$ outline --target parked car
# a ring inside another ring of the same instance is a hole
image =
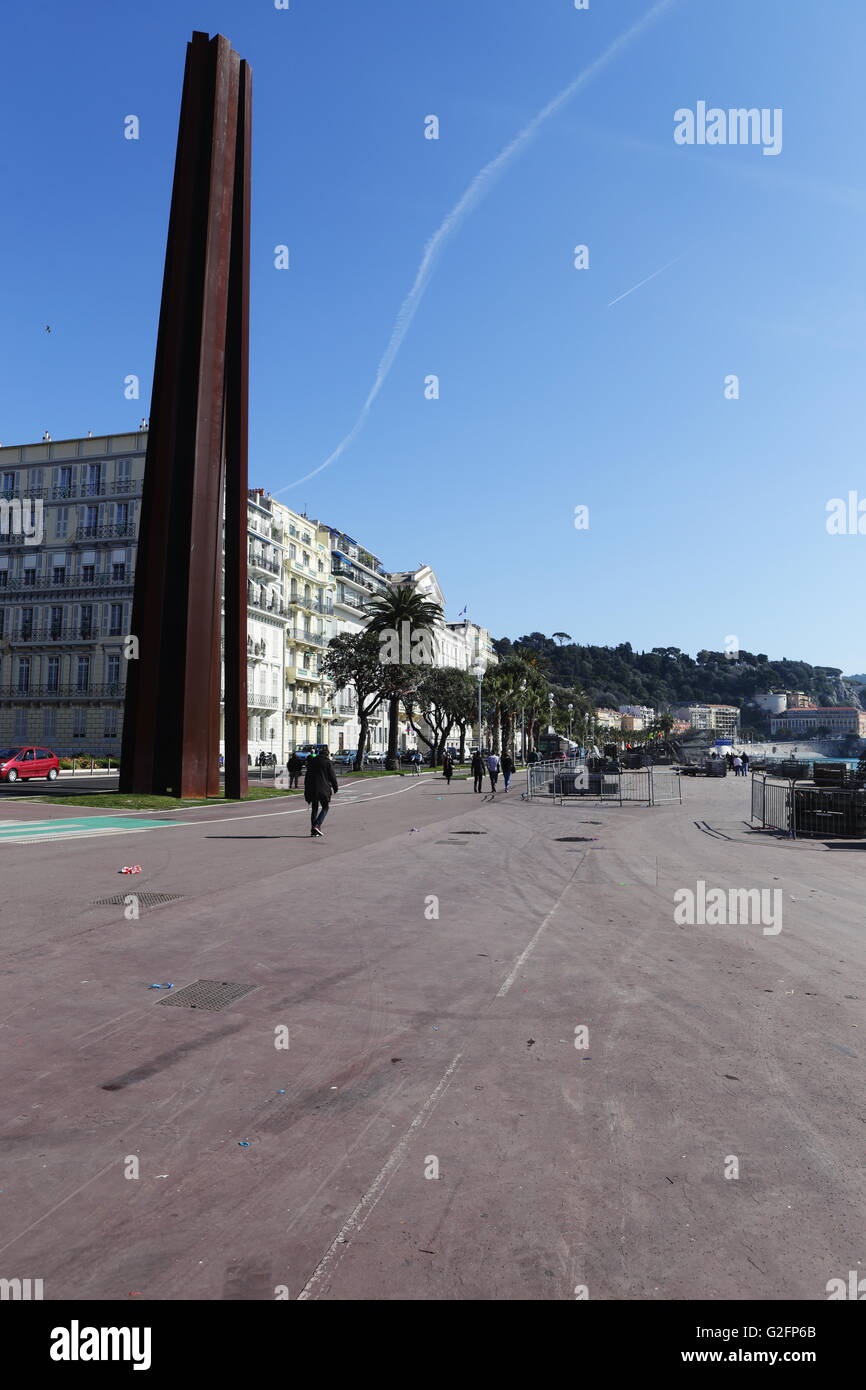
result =
[[[343,750],[333,755],[332,762],[339,764],[349,766],[353,764],[357,756],[357,750]]]
[[[326,744],[304,744],[297,750],[297,756],[302,759],[315,755],[323,751],[328,750],[329,746]]]
[[[371,751],[366,754],[365,761],[371,765],[381,765],[386,761],[387,753],[380,751]]]
[[[0,780],[12,783],[19,779],[44,778],[53,782],[58,776],[60,766],[58,757],[48,749],[37,747],[19,747],[0,750]]]

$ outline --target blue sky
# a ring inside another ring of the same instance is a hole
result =
[[[723,649],[731,633],[745,649],[864,671],[860,602],[866,535],[827,535],[826,502],[866,488],[864,460],[864,206],[861,103],[866,8],[839,1],[674,0],[536,132],[451,234],[364,426],[331,466],[299,486],[290,485],[325,462],[355,425],[428,242],[480,172],[559,93],[653,8],[650,0],[592,0],[586,12],[566,0],[295,0],[283,12],[269,0],[149,0],[148,5],[51,0],[6,12],[2,124],[0,438],[5,443],[132,429],[147,415],[185,46],[193,29],[224,32],[254,69],[254,150],[250,482],[349,531],[394,569],[433,564],[454,617],[463,606],[498,636],[563,629],[580,642]],[[708,106],[783,109],[783,149],[773,158],[756,146],[678,146],[673,139],[675,110]],[[141,376],[142,400],[123,399],[126,374]],[[123,139],[125,115],[140,117],[141,139]],[[274,269],[274,246],[290,246],[290,270]],[[575,245],[590,246],[590,269],[574,270]],[[724,378],[739,375],[740,400],[725,400]],[[439,117],[440,140],[424,139],[424,117]],[[589,530],[574,529],[575,506],[589,506]],[[440,399],[424,399],[428,375],[440,377]],[[611,307],[612,301],[665,265],[668,269]]]

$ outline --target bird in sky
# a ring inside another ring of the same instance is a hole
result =
[[[45,331],[50,334],[52,331],[50,325],[45,325]]]

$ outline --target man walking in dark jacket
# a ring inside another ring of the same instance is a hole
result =
[[[471,762],[471,768],[474,780],[474,791],[477,793],[483,791],[484,763],[480,751],[476,750],[473,754]]]
[[[509,788],[509,784],[514,772],[514,761],[507,749],[503,754],[501,760],[501,768],[503,775],[505,793]]]
[[[287,770],[289,774],[289,788],[297,788],[298,784],[300,771],[304,768],[304,761],[298,756],[297,752],[293,752],[290,757],[287,764]]]
[[[331,763],[328,749],[323,747],[318,754],[309,756],[306,762],[304,796],[311,809],[311,837],[323,837],[322,824],[328,813],[332,794],[340,791],[337,778]]]

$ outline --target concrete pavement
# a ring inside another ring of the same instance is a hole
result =
[[[0,1012],[6,1119],[0,1137],[0,1276],[44,1278],[46,1299],[273,1299],[278,1288],[305,1299],[571,1299],[582,1285],[593,1299],[818,1299],[863,1258],[862,1057],[866,976],[861,848],[785,842],[748,829],[748,780],[685,783],[683,807],[553,806],[520,802],[521,778],[494,799],[429,777],[346,783],[318,841],[310,840],[306,812],[294,799],[166,814],[160,830],[0,847],[3,881]],[[697,883],[782,892],[782,930],[770,936],[758,925],[678,925],[673,895]],[[254,986],[220,1013],[165,1006],[149,984],[202,979]],[[131,919],[98,898],[160,893],[170,900]],[[80,814],[71,808],[18,804],[3,815],[24,821]],[[144,866],[132,879],[116,872],[130,861]]]

